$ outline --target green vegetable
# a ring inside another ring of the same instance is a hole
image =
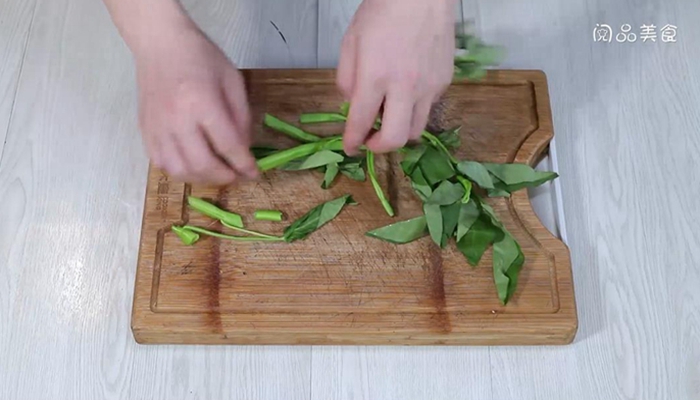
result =
[[[188,195],[188,203],[191,208],[211,218],[216,219],[227,225],[238,228],[243,228],[244,226],[243,221],[241,216],[232,212],[226,211],[202,199]]]
[[[258,167],[261,171],[265,171],[280,167],[288,164],[292,161],[310,156],[317,152],[324,150],[340,151],[343,149],[342,138],[336,137],[330,137],[314,143],[307,143],[285,150],[281,150],[258,160],[257,163]]]
[[[449,159],[440,151],[433,147],[428,147],[418,163],[427,182],[431,186],[442,181],[450,178],[455,175],[455,171]]]
[[[487,169],[480,163],[472,161],[462,161],[457,165],[457,169],[468,178],[475,182],[479,186],[484,189],[494,189],[494,185],[493,180]]]
[[[458,175],[459,176],[455,176],[462,186],[464,190],[464,194],[461,200],[462,203],[468,203],[471,195],[472,185],[471,181],[468,180],[463,177]]]
[[[295,160],[281,167],[280,169],[290,171],[312,169],[331,164],[336,164],[344,160],[343,156],[330,150],[321,150],[302,159]]]
[[[379,199],[383,207],[389,216],[394,216],[394,211],[391,205],[388,200],[384,194],[380,185],[377,179],[374,162],[374,153],[371,151],[367,151],[367,167],[368,173],[370,180]]]
[[[429,232],[432,239],[438,246],[443,247],[443,221],[442,212],[440,206],[436,204],[432,204],[424,203],[423,208]]]
[[[416,167],[426,150],[428,146],[420,145],[415,147],[407,149],[404,153],[403,159],[400,164],[401,164],[402,169],[406,175],[411,176]]]
[[[445,148],[450,149],[458,149],[461,145],[461,140],[459,134],[461,127],[456,127],[456,128],[448,130],[439,134],[437,137],[439,141],[443,144]]]
[[[401,244],[408,243],[423,237],[428,234],[426,218],[425,216],[421,216],[395,223],[367,232],[365,235],[397,244]]]
[[[491,224],[487,218],[482,216],[477,219],[457,243],[457,247],[463,254],[472,266],[477,266],[483,254],[494,241],[500,239],[502,232]]]
[[[331,163],[326,165],[326,169],[324,174],[324,178],[320,186],[324,189],[328,189],[332,183],[335,179],[339,171],[338,163]]]
[[[551,172],[545,172],[537,171],[528,165],[515,163],[509,164],[484,163],[483,166],[493,175],[506,185],[501,188],[511,193],[524,188],[538,186],[548,181],[557,178],[558,174]]]
[[[494,280],[497,290],[498,296],[502,303],[505,305],[514,293],[517,285],[518,277],[521,268],[524,262],[524,256],[520,247],[513,237],[509,234],[505,234],[501,239],[493,244],[493,268]]]
[[[431,186],[428,183],[423,174],[421,168],[415,168],[410,176],[411,182],[412,187],[424,203],[433,193]]]
[[[279,237],[268,235],[261,237],[255,237],[237,236],[229,235],[199,227],[190,225],[185,225],[177,228],[185,231],[194,232],[204,234],[210,236],[229,240],[250,242],[253,241],[261,241],[265,242],[274,241],[281,241],[285,240],[281,237]]]
[[[194,244],[200,239],[200,235],[195,232],[179,226],[172,226],[171,229],[180,239],[184,244],[189,246]]]
[[[466,191],[461,184],[456,184],[445,180],[440,183],[440,184],[427,199],[426,203],[430,204],[449,205],[461,200]]]
[[[344,115],[336,113],[306,113],[299,116],[299,122],[303,124],[325,123],[334,122],[343,122],[347,119]]]
[[[365,173],[361,166],[361,162],[344,162],[339,165],[340,171],[341,173],[351,179],[362,182],[366,180]]]
[[[275,221],[277,222],[283,220],[283,213],[278,210],[256,210],[254,213],[254,218],[257,220]]]
[[[264,124],[269,127],[273,129],[283,133],[293,138],[302,142],[317,142],[322,140],[322,138],[307,132],[291,124],[279,119],[278,118],[266,113],[264,117]]]
[[[350,204],[357,204],[350,195],[346,195],[321,204],[313,208],[303,216],[296,220],[284,230],[284,240],[288,242],[292,242],[306,237],[314,231],[320,228],[338,215],[345,205]]]
[[[461,202],[455,202],[455,203],[448,205],[441,206],[440,208],[442,216],[443,230],[441,245],[442,249],[446,246],[449,239],[453,237],[458,224],[458,220],[461,206]]]
[[[462,238],[469,230],[480,215],[480,211],[474,201],[473,201],[460,205],[460,210],[458,218],[458,224],[456,236],[455,238],[458,243]]]

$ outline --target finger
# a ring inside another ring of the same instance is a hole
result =
[[[209,183],[217,185],[223,185],[232,183],[235,179],[236,175],[232,168],[228,166],[214,153],[209,145],[203,132],[199,129],[195,134],[179,135],[175,137],[179,149],[182,154],[189,175],[192,176],[192,183]]]
[[[238,71],[228,74],[224,90],[224,95],[227,101],[235,125],[238,130],[243,145],[250,147],[252,141],[251,114],[247,97],[245,82],[242,75]]]
[[[431,108],[432,102],[430,98],[426,98],[421,100],[414,106],[413,113],[413,118],[411,123],[411,127],[409,133],[409,140],[416,140],[420,139],[422,132],[425,128],[428,122]]]
[[[163,169],[164,165],[163,161],[164,159],[159,139],[158,139],[157,135],[155,135],[143,132],[143,139],[146,151],[153,165],[159,169]]]
[[[346,100],[351,98],[353,91],[355,78],[356,64],[356,37],[346,34],[343,40],[340,57],[337,70],[336,84],[342,94]]]
[[[346,128],[343,136],[344,146],[344,150],[348,155],[352,155],[356,154],[368,135],[373,126],[375,121],[384,96],[383,92],[372,86],[364,84],[357,88],[351,99]]]
[[[385,103],[381,130],[371,137],[366,144],[369,149],[375,152],[380,153],[390,152],[402,147],[407,143],[411,127],[413,114],[414,104],[410,96],[404,95],[399,91],[394,90],[393,92],[389,92]]]
[[[248,178],[254,178],[258,176],[258,171],[255,159],[249,149],[249,142],[244,133],[240,132],[236,126],[228,110],[220,105],[208,109],[209,117],[203,122],[202,126],[208,137],[215,151],[219,155],[238,173]]]
[[[164,170],[176,181],[187,182],[189,178],[186,173],[187,168],[183,156],[175,139],[174,135],[171,134],[163,136],[160,141],[162,153]]]

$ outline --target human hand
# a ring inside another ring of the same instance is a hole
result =
[[[176,180],[193,183],[230,184],[240,177],[255,178],[258,173],[256,161],[249,149],[251,142],[251,119],[242,75],[219,48],[192,24],[188,23],[168,37],[159,38],[157,45],[149,45],[149,50],[135,55],[139,88],[139,103],[140,125],[146,147],[154,165],[164,170]]]
[[[392,151],[404,146],[408,141],[418,139],[427,123],[431,107],[452,81],[455,46],[455,0],[364,0],[355,15],[343,40],[336,84],[350,104],[344,139],[345,153],[355,154],[363,143],[369,149],[379,153]],[[381,130],[367,138],[383,102],[384,107]]]

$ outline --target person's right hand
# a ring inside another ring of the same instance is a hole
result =
[[[222,51],[195,26],[191,25],[179,30],[173,37],[168,37],[149,47],[149,51],[136,56],[137,77],[139,86],[139,121],[147,151],[153,163],[176,180],[190,183],[229,184],[241,177],[254,178],[258,173],[256,161],[250,150],[251,138],[251,118],[242,75]]]

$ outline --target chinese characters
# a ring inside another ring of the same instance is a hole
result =
[[[657,25],[653,24],[643,24],[639,27],[638,34],[634,32],[631,24],[622,24],[619,31],[616,35],[611,25],[598,23],[593,30],[593,36],[594,42],[612,43],[613,39],[619,43],[631,43],[635,42],[639,39],[642,43],[652,42],[656,42],[660,35],[661,42],[666,43],[675,43],[677,40],[677,35],[678,27],[669,23],[665,25],[657,31]]]

